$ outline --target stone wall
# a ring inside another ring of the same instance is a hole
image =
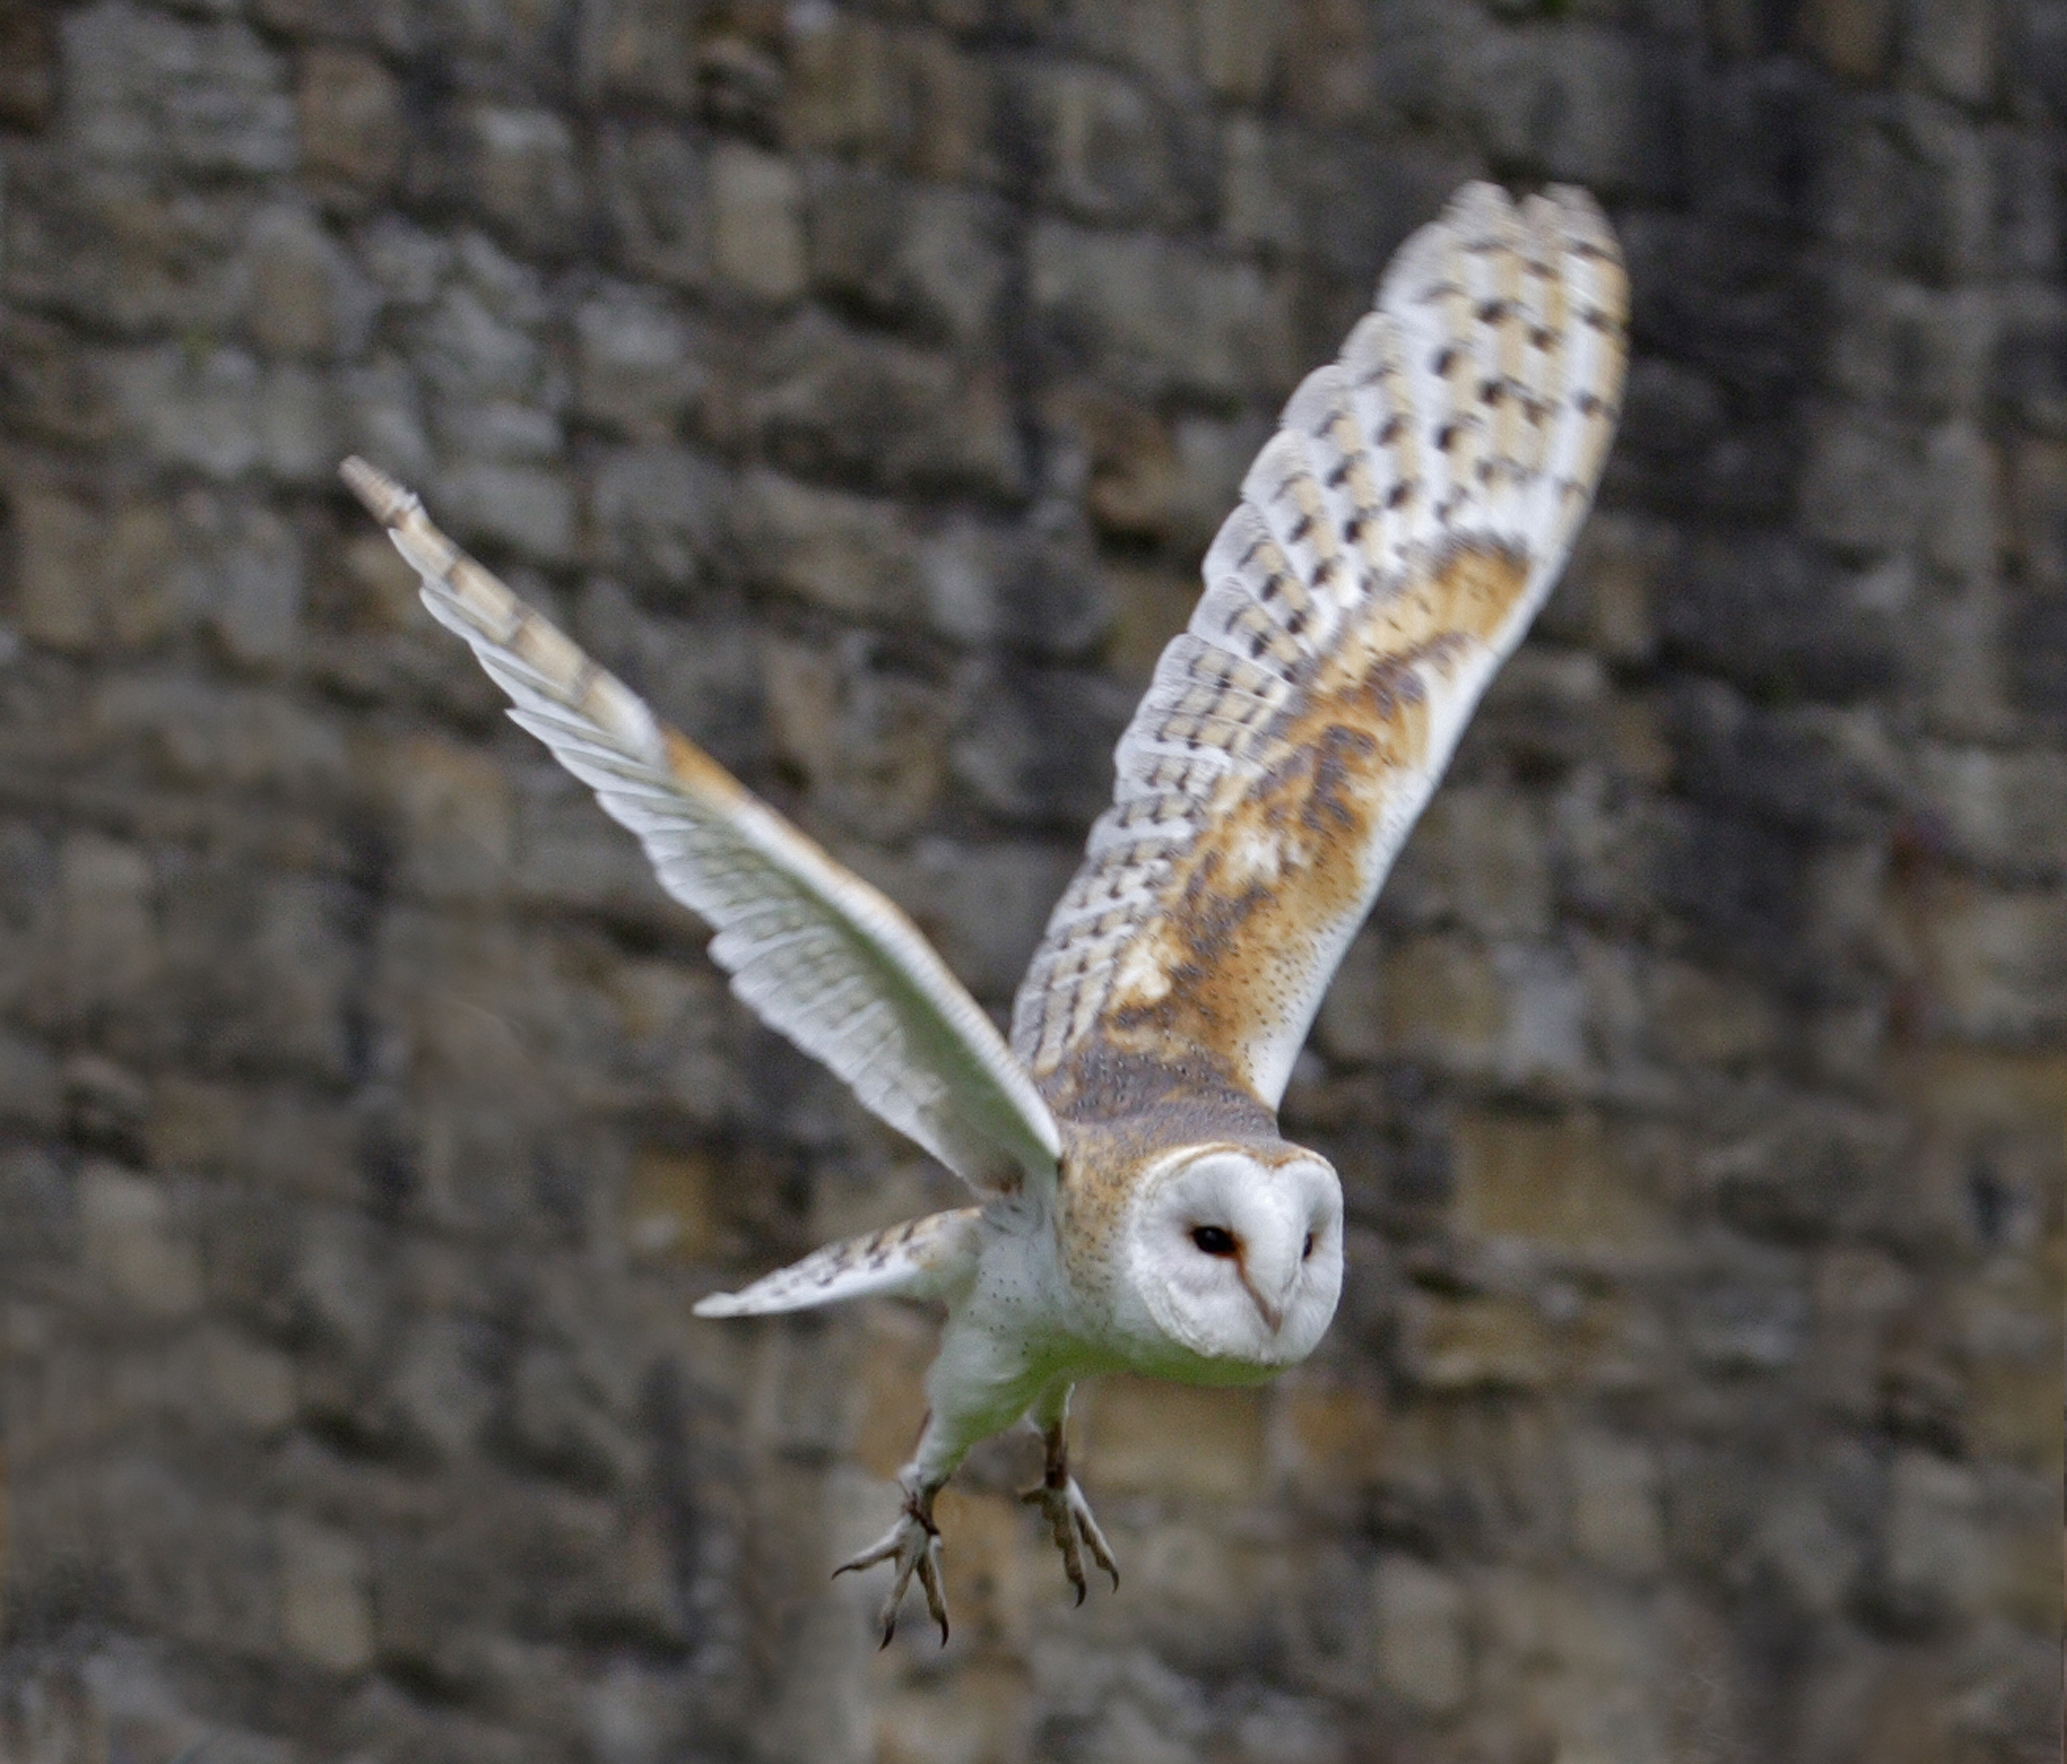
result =
[[[730,0],[0,0],[0,1326],[5,1332],[0,1754],[12,1764],[753,1760],[2037,1764],[2059,1722],[2062,1198],[2067,1063],[2067,14],[2049,0]],[[956,1637],[871,1651],[868,1586],[824,1574],[883,1523],[933,1326],[896,1306],[721,1328],[687,1304],[824,1237],[943,1203],[950,1185],[734,1005],[625,837],[514,728],[331,473],[356,448],[422,487],[438,515],[700,740],[911,909],[985,1001],[1001,1007],[1109,783],[1108,752],[1279,398],[1337,345],[1390,249],[1466,175],[1583,180],[1609,202],[1634,268],[1637,348],[1623,432],[1575,572],[1492,694],[1323,1013],[1285,1114],[1344,1174],[1353,1231],[1343,1312],[1316,1360],[1266,1392],[1207,1393],[1114,1380],[1083,1401],[1085,1475],[1127,1574],[1079,1611],[1013,1491],[1031,1446],[987,1447],[943,1502]]]

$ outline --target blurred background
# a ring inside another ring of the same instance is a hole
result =
[[[2062,1185],[2067,1117],[2067,11],[2047,0],[712,0],[0,0],[0,1755],[13,1764],[632,1763],[1123,1764],[2033,1764],[2059,1755]],[[353,448],[417,485],[439,518],[689,732],[905,905],[999,1011],[1109,789],[1109,752],[1280,400],[1347,332],[1391,248],[1474,175],[1582,181],[1608,203],[1634,272],[1636,349],[1622,433],[1572,575],[1496,686],[1322,1014],[1284,1116],[1341,1169],[1353,1226],[1342,1313],[1311,1364],[1261,1392],[1105,1383],[1081,1402],[1083,1474],[1127,1575],[1078,1611],[1015,1489],[1035,1470],[1030,1441],[986,1447],[943,1500],[954,1642],[915,1621],[879,1656],[867,1618],[882,1576],[826,1580],[879,1527],[919,1416],[932,1319],[887,1303],[746,1326],[692,1322],[688,1304],[831,1237],[954,1201],[950,1183],[736,1006],[629,841],[521,733],[332,473]]]

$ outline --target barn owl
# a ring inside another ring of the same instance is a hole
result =
[[[1338,358],[1298,386],[1203,563],[1205,589],[1187,628],[1169,643],[1116,753],[1116,790],[1017,990],[1008,1043],[899,908],[789,825],[443,536],[402,486],[355,458],[342,473],[422,578],[422,597],[515,702],[511,712],[641,840],[664,888],[715,928],[709,950],[747,1006],[848,1083],[862,1103],[966,1180],[977,1203],[829,1246],[695,1310],[706,1318],[758,1316],[884,1293],[942,1301],[946,1319],[896,1523],[837,1573],[890,1563],[884,1644],[914,1576],[946,1641],[935,1496],[976,1441],[1025,1420],[1044,1438],[1045,1475],[1030,1493],[1081,1603],[1088,1559],[1119,1582],[1113,1555],[1070,1468],[1064,1418],[1076,1382],[1117,1368],[1210,1385],[1265,1381],[1311,1352],[1329,1324],[1342,1286],[1343,1200],[1330,1163],[1280,1137],[1276,1106],[1325,988],[1484,689],[1557,579],[1592,495],[1617,416],[1625,352],[1626,280],[1610,228],[1584,193],[1560,187],[1516,205],[1497,187],[1472,183],[1400,250]]]

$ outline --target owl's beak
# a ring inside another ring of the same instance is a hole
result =
[[[1245,1276],[1243,1282],[1257,1308],[1274,1335],[1282,1326],[1284,1314],[1283,1306],[1268,1299]]]
[[[1282,1283],[1277,1298],[1267,1296],[1265,1285],[1258,1281],[1249,1259],[1245,1257],[1240,1272],[1242,1283],[1273,1335],[1282,1328],[1291,1289],[1297,1275],[1296,1265]]]

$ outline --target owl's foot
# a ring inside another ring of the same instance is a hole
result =
[[[1043,1484],[1022,1493],[1022,1501],[1039,1508],[1063,1557],[1066,1576],[1075,1589],[1079,1607],[1088,1595],[1082,1550],[1087,1547],[1098,1567],[1110,1574],[1115,1592],[1119,1588],[1119,1573],[1109,1547],[1076,1480],[1069,1472],[1066,1444],[1059,1423],[1045,1431],[1046,1461]]]
[[[930,1615],[939,1628],[943,1648],[949,1637],[949,1623],[939,1569],[941,1543],[932,1512],[937,1487],[906,1487],[902,1517],[880,1540],[834,1571],[834,1577],[887,1561],[895,1562],[894,1578],[879,1618],[882,1630],[881,1647],[887,1648],[895,1634],[898,1611],[915,1573],[920,1582]]]

